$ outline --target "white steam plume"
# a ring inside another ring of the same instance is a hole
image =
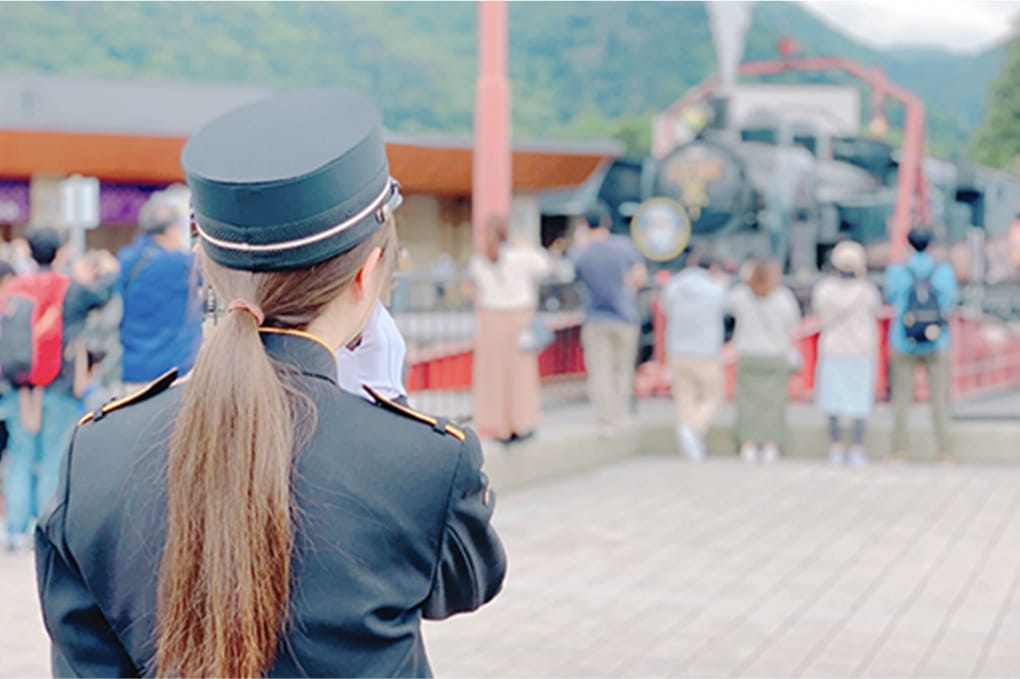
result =
[[[751,21],[751,2],[739,0],[716,0],[706,2],[717,59],[717,65],[721,83],[721,92],[727,92],[735,85],[739,66],[742,60],[745,46],[745,37]]]

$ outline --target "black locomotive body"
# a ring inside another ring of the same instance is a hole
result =
[[[787,272],[804,280],[824,268],[830,250],[839,240],[852,239],[867,246],[871,268],[881,271],[888,262],[889,230],[895,205],[898,174],[898,151],[888,143],[860,136],[827,136],[803,123],[785,131],[767,127],[705,130],[697,139],[680,146],[661,159],[616,160],[598,180],[597,200],[609,208],[617,233],[630,234],[630,219],[642,202],[654,197],[672,198],[684,209],[691,224],[691,246],[707,245],[721,257],[738,262],[752,255],[775,257],[784,263]],[[1020,187],[1012,175],[962,163],[926,158],[924,164],[930,212],[940,248],[947,250],[962,278],[996,283],[1016,279],[1016,264],[1003,258],[1015,219]],[[656,268],[676,269],[684,263],[683,258],[655,264]],[[973,239],[982,240],[982,258],[973,254]]]

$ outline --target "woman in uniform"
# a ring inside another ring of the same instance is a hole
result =
[[[171,372],[133,397],[108,405],[83,419],[64,458],[60,490],[35,533],[38,582],[46,627],[53,642],[53,671],[59,676],[418,676],[430,674],[420,622],[476,609],[499,593],[505,571],[505,554],[490,524],[492,508],[477,437],[377,396],[372,404],[337,387],[336,351],[357,341],[387,286],[397,247],[392,211],[400,202],[399,186],[389,175],[378,111],[367,99],[342,91],[320,90],[281,95],[243,108],[212,122],[188,141],[181,158],[192,197],[202,274],[228,312],[208,333],[192,374],[180,380]]]

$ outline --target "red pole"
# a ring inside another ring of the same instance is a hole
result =
[[[874,78],[871,82],[871,113],[869,121],[869,131],[876,139],[881,139],[885,138],[888,130],[888,125],[885,110],[885,84],[884,69],[880,66],[874,67]]]
[[[912,97],[906,104],[904,127],[904,139],[898,175],[898,189],[890,236],[891,254],[890,260],[894,263],[901,262],[905,256],[908,233],[916,216],[920,214],[927,218],[926,207],[919,204],[924,194],[922,169],[921,165],[924,149],[924,105],[919,99]]]
[[[931,227],[933,223],[929,208],[927,189],[924,171],[923,162],[926,151],[926,145],[925,141],[927,137],[926,118],[922,105],[922,109],[919,114],[918,129],[917,133],[919,149],[918,153],[919,159],[916,170],[917,174],[917,209],[918,221],[922,224]]]
[[[480,251],[486,242],[489,221],[494,217],[509,218],[511,196],[510,105],[508,70],[507,9],[504,0],[478,1],[478,74],[475,105],[472,210],[474,249]]]

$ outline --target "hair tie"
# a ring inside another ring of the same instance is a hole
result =
[[[249,313],[255,320],[257,326],[261,326],[265,320],[265,316],[263,312],[258,306],[241,299],[235,299],[227,305],[226,312],[241,311]]]

